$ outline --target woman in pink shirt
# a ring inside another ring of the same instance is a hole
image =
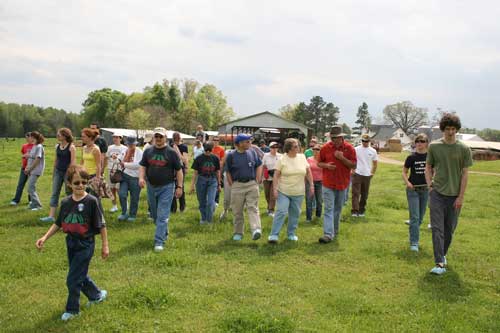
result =
[[[313,156],[308,158],[307,160],[310,166],[313,177],[314,187],[314,196],[309,193],[310,186],[307,183],[306,188],[306,222],[311,222],[312,218],[313,206],[315,203],[316,217],[320,218],[321,217],[323,201],[322,196],[322,175],[323,169],[317,166],[319,158],[321,146],[317,144],[312,147],[313,152]]]

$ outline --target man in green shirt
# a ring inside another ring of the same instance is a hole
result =
[[[440,275],[445,273],[447,264],[446,255],[452,240],[452,236],[458,222],[458,218],[463,201],[468,179],[468,169],[472,164],[472,156],[470,148],[455,138],[461,127],[461,123],[458,115],[446,113],[440,121],[440,129],[443,133],[443,138],[431,143],[428,150],[425,173],[427,184],[429,188],[429,202],[434,254],[436,266],[431,269],[431,273]]]

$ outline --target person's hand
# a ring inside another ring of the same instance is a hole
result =
[[[139,184],[140,188],[144,188],[146,184],[145,180],[143,179],[139,179]]]
[[[182,195],[183,189],[181,188],[176,188],[175,192],[175,196],[176,198],[180,198]]]
[[[196,193],[195,192],[195,190],[194,186],[191,186],[189,193],[192,194]]]
[[[332,170],[332,171],[336,169],[336,164],[333,162],[329,162],[327,165],[327,169]]]
[[[453,205],[453,207],[457,210],[461,209],[463,205],[463,197],[462,199],[459,195],[455,201]]]
[[[41,251],[46,240],[43,236],[42,238],[38,239],[35,244],[36,248],[40,251]]]
[[[102,259],[104,259],[108,258],[109,254],[109,246],[107,245],[103,245],[102,247],[102,251],[101,255]]]
[[[335,151],[334,155],[337,159],[341,159],[344,158],[344,155],[342,151]]]
[[[311,185],[309,188],[309,195],[310,197],[314,197],[315,192],[314,185]]]
[[[25,175],[29,176],[30,172],[28,169],[25,169],[24,172]]]
[[[408,182],[407,185],[407,189],[414,190],[414,187],[412,183]]]
[[[223,191],[222,190],[222,188],[220,184],[219,183],[217,190],[219,192]]]
[[[277,199],[278,197],[278,190],[276,189],[273,190],[273,195],[274,199]]]

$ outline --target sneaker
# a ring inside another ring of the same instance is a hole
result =
[[[134,222],[136,219],[136,217],[131,217],[133,216],[127,218],[127,222]]]
[[[405,223],[406,225],[410,225],[410,220],[406,220]]]
[[[360,213],[359,212],[358,217],[365,217],[365,213]]]
[[[208,224],[208,222],[203,220],[200,220],[200,225],[204,225]]]
[[[270,211],[269,213],[268,211],[268,216],[274,218],[275,214],[274,212]]]
[[[232,238],[234,241],[241,241],[243,237],[241,234],[234,234]]]
[[[115,204],[110,210],[111,213],[113,213],[118,211],[118,208]]]
[[[62,314],[61,319],[61,320],[66,321],[67,321],[79,315],[77,314],[66,312]]]
[[[273,244],[274,244],[278,243],[279,237],[275,235],[270,235],[268,238],[268,243]]]
[[[51,223],[55,222],[55,219],[53,217],[49,216],[45,217],[40,218],[41,223],[42,222]]]
[[[320,238],[319,237],[319,241],[318,239],[319,243],[324,244],[328,243],[332,241],[332,238],[328,237],[330,236],[325,235],[323,236]]]
[[[215,208],[217,208],[219,205],[220,204],[216,202],[215,204]]]
[[[298,240],[298,236],[294,235],[290,235],[286,238],[290,241],[292,241],[297,242]]]
[[[221,220],[221,221],[225,219],[227,215],[228,211],[226,210],[224,210],[220,215],[219,220]]]
[[[261,238],[262,233],[260,229],[256,229],[252,234],[252,240],[256,241],[257,240]]]
[[[11,207],[12,206],[17,206],[18,204],[19,203],[13,200],[10,202]]]
[[[432,229],[432,227],[430,223],[429,223],[427,227],[428,229]]]
[[[36,207],[32,208],[28,208],[32,211],[38,211],[42,209],[42,207]]]
[[[437,265],[431,269],[430,272],[432,274],[441,275],[445,273],[446,272],[446,268],[442,267],[438,265]]]
[[[419,250],[419,246],[417,245],[411,245],[410,248],[411,251],[418,252]]]
[[[118,221],[124,221],[128,219],[128,215],[126,214],[122,214],[118,216]]]
[[[351,217],[357,217],[360,216],[356,213],[353,213],[352,212]]]
[[[160,252],[164,250],[164,247],[161,245],[155,245],[154,248],[154,252]]]
[[[313,221],[310,219],[306,219],[306,223],[310,223]]]
[[[107,291],[105,290],[101,290],[100,295],[100,297],[96,300],[89,301],[87,304],[87,306],[89,306],[103,302],[107,297]]]

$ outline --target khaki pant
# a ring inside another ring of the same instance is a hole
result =
[[[231,195],[231,206],[234,218],[234,233],[243,235],[244,231],[244,209],[246,206],[251,231],[252,233],[257,229],[261,229],[261,224],[258,205],[259,197],[259,186],[255,180],[253,180],[246,183],[235,182],[232,184]]]

